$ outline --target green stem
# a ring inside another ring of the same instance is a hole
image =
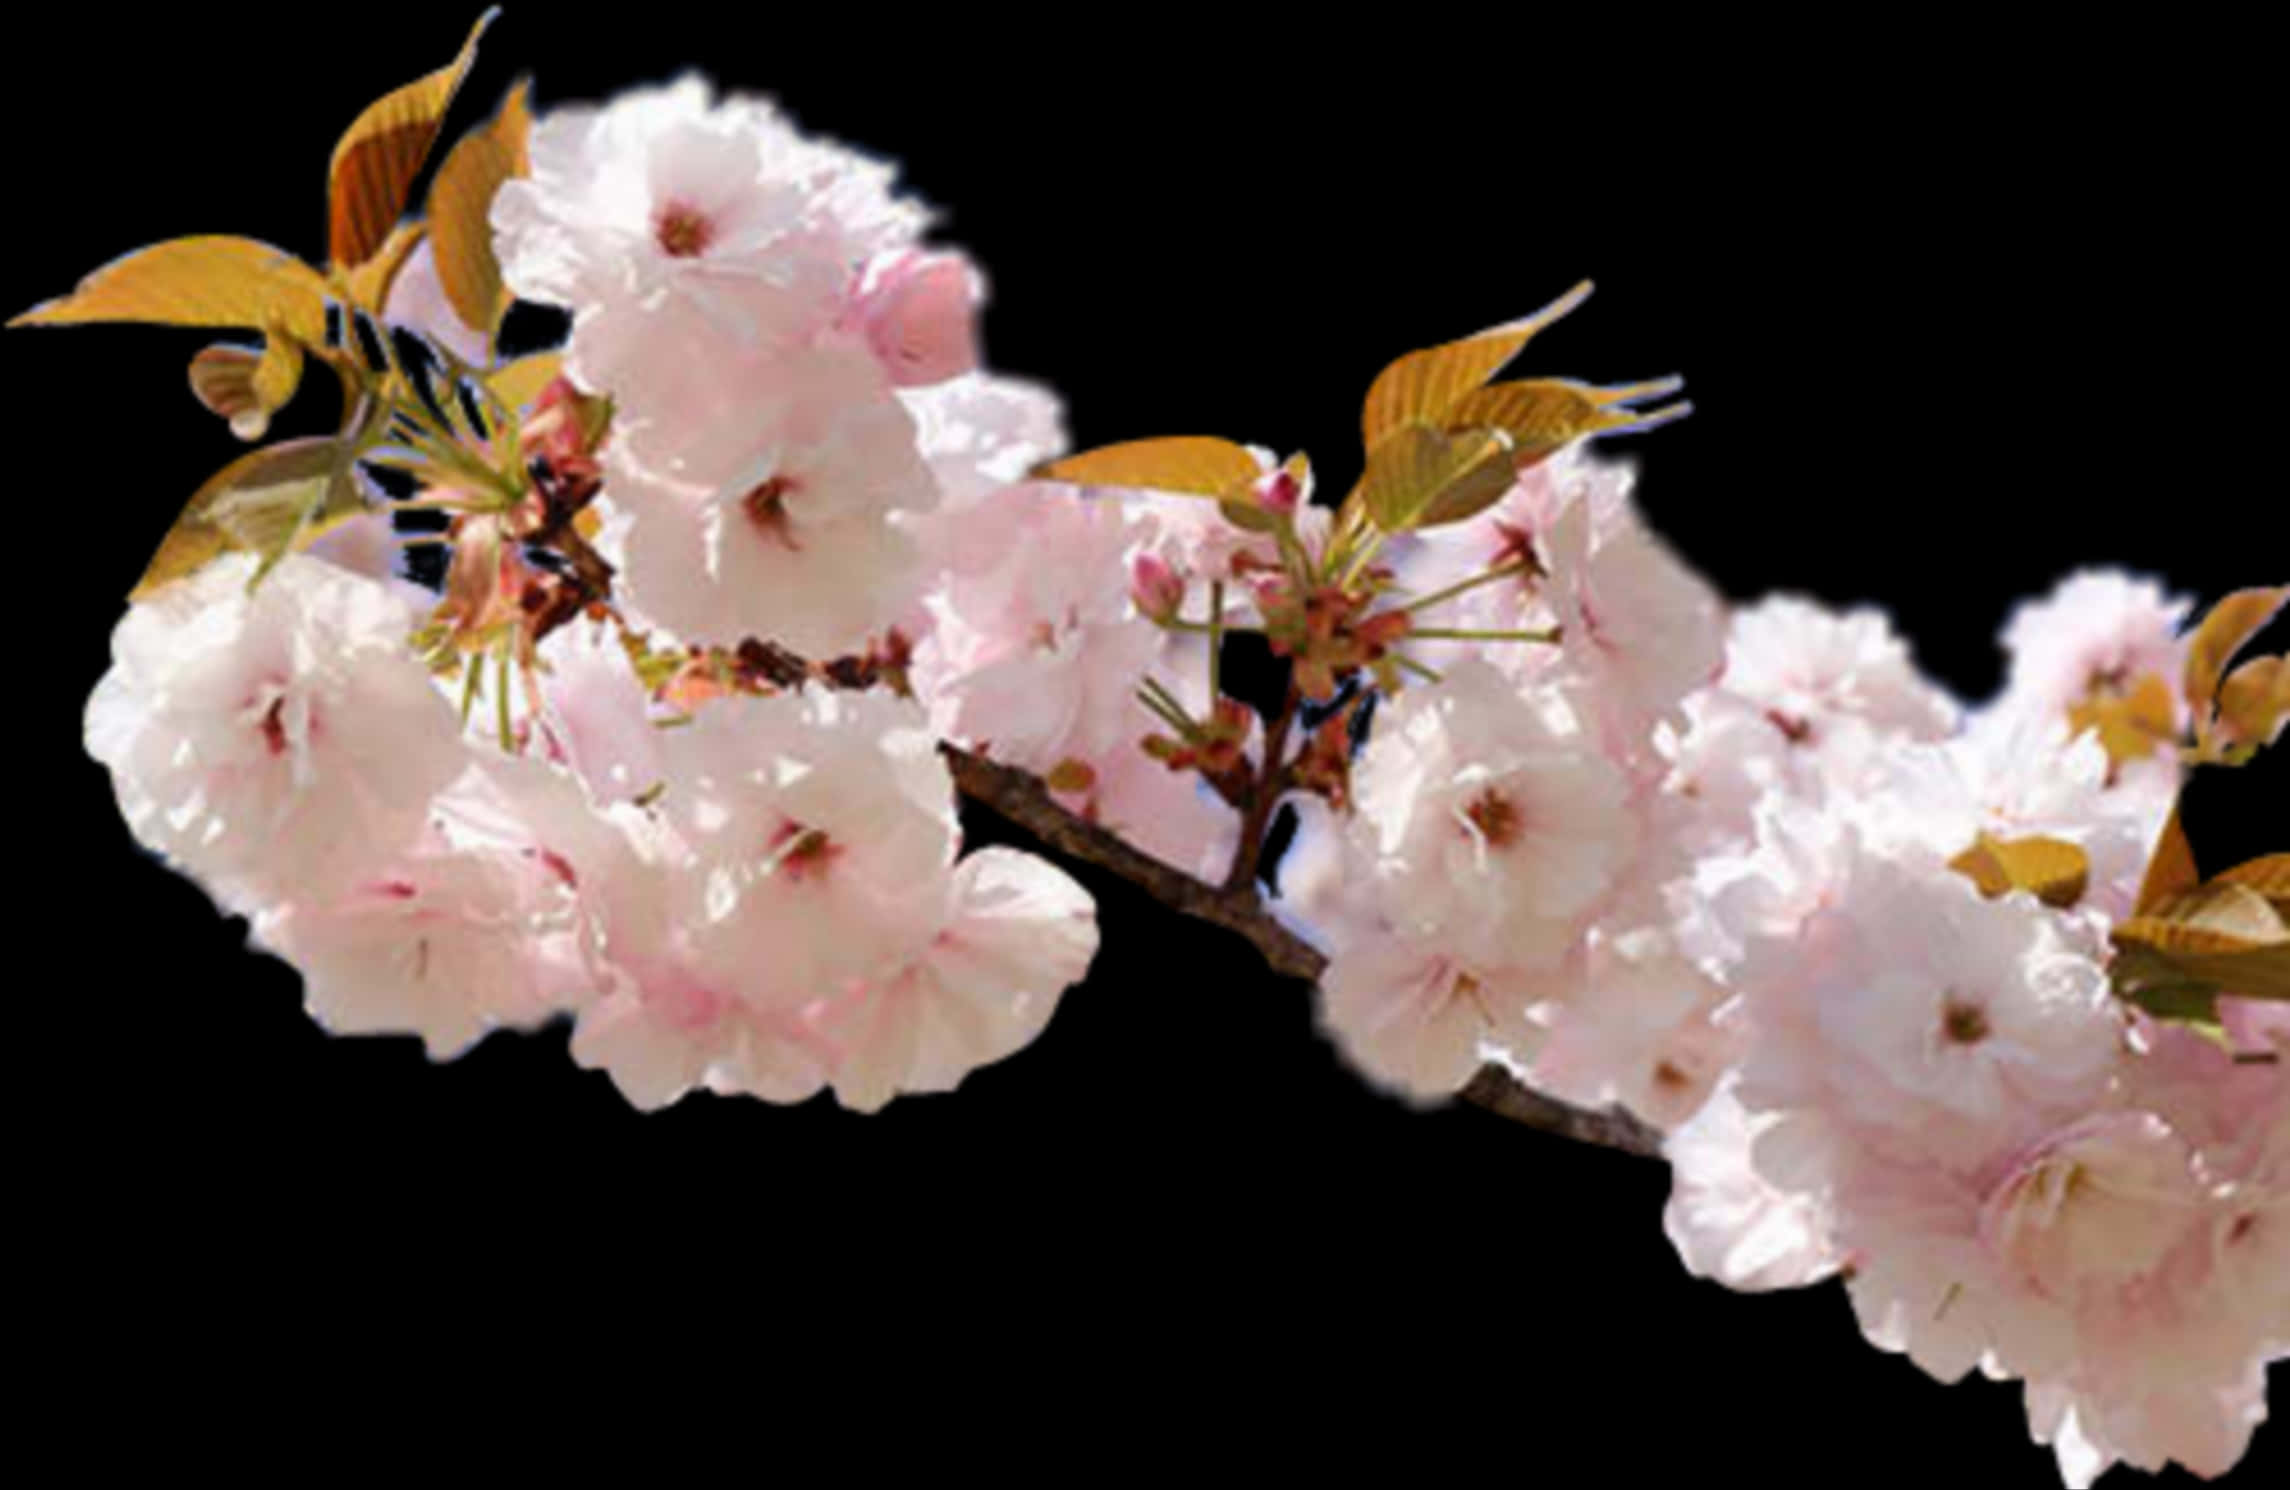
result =
[[[1411,629],[1407,635],[1412,639],[1513,641],[1555,644],[1561,640],[1562,628],[1554,626],[1543,630],[1516,630],[1420,627]]]
[[[1491,568],[1425,596],[1407,602],[1399,608],[1410,613],[1427,608],[1466,593],[1471,590],[1527,571],[1531,566],[1529,561],[1521,559]]]
[[[510,700],[510,676],[512,641],[505,639],[500,650],[496,679],[498,693],[497,706],[497,724],[501,747],[506,752],[514,753],[515,749]]]
[[[1190,740],[1199,728],[1184,712],[1181,706],[1154,680],[1148,676],[1139,686],[1138,695],[1140,702],[1165,723],[1178,731],[1181,737]]]

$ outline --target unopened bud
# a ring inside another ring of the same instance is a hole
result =
[[[1133,560],[1131,597],[1141,613],[1158,623],[1167,623],[1176,617],[1184,595],[1184,583],[1171,566],[1155,555],[1143,553]]]
[[[1257,505],[1268,511],[1284,515],[1291,515],[1296,511],[1302,496],[1302,486],[1293,472],[1284,466],[1258,482],[1255,491]]]

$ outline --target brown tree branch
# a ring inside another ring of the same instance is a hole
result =
[[[1327,958],[1279,922],[1250,884],[1234,891],[1215,888],[1138,850],[1113,833],[1064,809],[1035,775],[944,743],[939,747],[961,792],[1027,831],[1049,848],[1112,872],[1174,911],[1233,931],[1248,940],[1277,974],[1316,983],[1327,967]],[[1643,1156],[1659,1156],[1661,1133],[1617,1106],[1599,1112],[1574,1106],[1527,1087],[1499,1065],[1485,1064],[1458,1095],[1465,1101],[1538,1131]]]

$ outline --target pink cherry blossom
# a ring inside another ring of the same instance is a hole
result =
[[[861,286],[844,314],[846,323],[860,329],[893,384],[904,387],[935,385],[967,372],[976,366],[975,309],[983,297],[983,281],[976,268],[957,255],[928,255],[902,251],[869,266]]]
[[[303,895],[347,887],[370,873],[376,857],[414,844],[436,794],[462,770],[466,760],[452,709],[404,644],[415,618],[391,588],[320,560],[290,555],[249,593],[258,563],[251,555],[228,555],[132,606],[112,635],[113,664],[89,699],[85,721],[86,749],[110,770],[123,814],[138,839],[202,880],[224,905],[239,910],[290,889]]]
[[[626,459],[608,458],[608,491],[631,518],[623,543],[629,601],[688,641],[730,645],[753,636],[822,657],[853,650],[900,619],[914,575],[915,545],[896,515],[929,507],[937,495],[916,446],[913,422],[862,350],[840,343],[822,343],[776,365],[775,394],[725,426],[747,432],[717,476],[698,481],[649,474]]]

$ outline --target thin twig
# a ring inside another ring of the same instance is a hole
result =
[[[1222,891],[1142,852],[1113,833],[1060,807],[1038,777],[943,742],[939,747],[961,792],[1028,832],[1048,848],[1114,873],[1172,911],[1233,931],[1249,941],[1274,973],[1317,984],[1327,966],[1327,958],[1271,915],[1253,885]],[[1458,1095],[1461,1099],[1537,1131],[1642,1156],[1659,1156],[1662,1134],[1619,1107],[1598,1111],[1573,1106],[1527,1087],[1499,1065],[1483,1065]]]

